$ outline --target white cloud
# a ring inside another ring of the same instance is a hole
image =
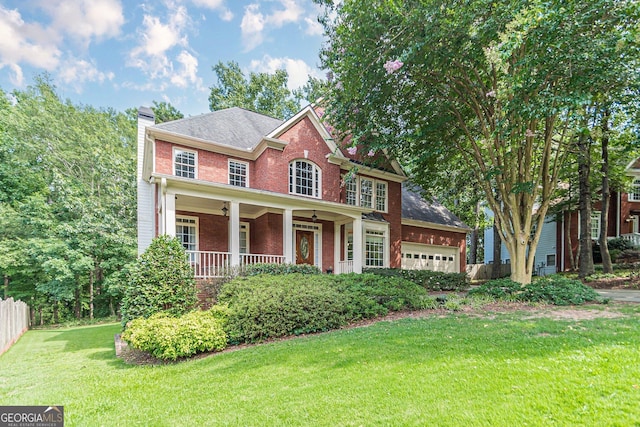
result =
[[[263,14],[260,10],[260,4],[254,3],[247,6],[241,23],[241,28],[243,43],[246,51],[250,51],[262,43],[265,38],[265,34],[268,30],[280,28],[287,24],[299,22],[304,11],[302,7],[298,4],[298,0],[278,0],[283,7],[283,9],[276,10],[267,15]]]
[[[191,84],[200,85],[200,80],[197,76],[198,64],[198,59],[188,52],[183,50],[178,56],[176,60],[180,65],[179,69],[174,71],[171,77],[171,82],[178,87],[184,88]]]
[[[261,60],[255,60],[251,61],[250,66],[251,71],[258,72],[274,73],[277,69],[285,69],[289,76],[287,85],[290,90],[297,89],[303,86],[307,83],[309,75],[320,78],[320,76],[318,71],[310,66],[302,60],[285,57],[281,58],[274,58],[266,54]]]
[[[259,4],[251,4],[245,8],[245,12],[241,24],[241,28],[243,43],[245,47],[245,51],[250,51],[262,43],[264,39],[263,31],[265,24],[265,18],[263,14],[259,12]]]
[[[306,17],[304,20],[307,26],[305,30],[305,34],[312,36],[318,36],[322,35],[324,30],[321,24],[318,22],[317,17]]]
[[[168,55],[170,50],[177,46],[188,46],[188,40],[184,32],[189,20],[185,6],[179,6],[172,10],[166,22],[162,22],[158,16],[145,15],[143,19],[143,27],[138,33],[141,40],[139,44],[130,51],[128,65],[139,68],[153,78],[160,78],[170,76],[172,69],[172,62]]]
[[[97,82],[101,83],[107,80],[113,80],[114,76],[113,72],[103,72],[98,69],[95,64],[84,59],[68,58],[63,63],[58,73],[61,81],[74,87],[76,91],[81,92],[83,84],[87,82]]]
[[[61,52],[57,45],[60,39],[56,33],[37,24],[26,23],[18,11],[5,9],[0,6],[0,68],[7,66],[12,69],[15,79],[21,80],[22,71],[19,64],[24,63],[49,71],[54,70],[60,61]]]
[[[192,0],[194,5],[198,7],[201,7],[213,10],[218,10],[220,13],[220,18],[225,21],[231,21],[234,15],[228,8],[224,7],[224,0]]]
[[[123,9],[120,0],[41,0],[38,5],[51,16],[52,20],[51,26],[59,32],[68,34],[82,42],[86,46],[90,43],[92,38],[101,38],[114,37],[120,34],[121,28],[124,23]]]

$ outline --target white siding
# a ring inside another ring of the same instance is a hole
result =
[[[155,227],[154,190],[154,186],[145,180],[143,176],[143,165],[146,127],[154,125],[154,119],[139,111],[138,118],[137,147],[137,204],[138,254],[143,253],[150,244],[154,236]]]

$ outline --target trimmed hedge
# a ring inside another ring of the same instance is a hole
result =
[[[556,305],[577,305],[589,302],[600,302],[603,300],[596,291],[585,285],[580,280],[570,279],[557,275],[540,277],[531,283],[524,286],[509,279],[503,279],[493,280],[486,283],[477,288],[470,290],[468,295],[489,295],[495,298],[502,299],[510,299],[518,301],[531,302],[538,302]]]
[[[260,275],[237,278],[223,285],[218,295],[218,301],[223,304],[227,304],[231,310],[226,329],[230,343],[253,342],[289,335],[297,335],[305,333],[330,330],[346,324],[345,311],[346,297],[331,286],[331,277],[324,275],[315,275],[311,281],[308,275],[295,273],[283,275]]]
[[[466,273],[450,273],[427,270],[407,270],[391,268],[371,269],[366,269],[365,272],[387,277],[401,277],[417,284],[430,291],[463,291],[469,289],[469,279]]]
[[[226,329],[230,343],[255,342],[277,337],[330,330],[346,324],[351,321],[384,315],[392,310],[413,309],[433,306],[433,299],[429,297],[424,289],[414,283],[398,277],[390,278],[371,274],[327,275],[305,275],[296,273],[277,276],[273,275],[261,275],[238,278],[223,285],[218,295],[219,302],[228,305],[231,311]]]
[[[165,360],[175,360],[179,358],[191,356],[202,352],[223,350],[227,344],[227,338],[224,328],[229,311],[222,307],[215,307],[210,310],[204,311],[193,311],[178,317],[173,317],[166,313],[157,313],[148,318],[140,318],[132,320],[127,328],[122,334],[122,338],[135,348],[149,353],[157,358]]]
[[[251,276],[263,274],[279,275],[286,274],[292,274],[296,273],[303,274],[322,274],[321,270],[317,267],[313,265],[303,264],[288,264],[264,263],[262,264],[254,264],[246,265],[243,272],[239,275],[244,276]]]

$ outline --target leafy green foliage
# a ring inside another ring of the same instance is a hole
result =
[[[384,315],[391,311],[432,307],[434,302],[422,287],[398,277],[384,277],[371,274],[327,275],[306,275],[299,273],[280,275],[261,275],[246,277],[241,277],[223,285],[218,295],[218,301],[222,304],[228,305],[231,311],[227,331],[231,343],[253,342],[282,336],[329,330],[345,324],[351,321]]]
[[[401,277],[417,284],[430,291],[462,291],[468,289],[469,285],[469,279],[466,273],[450,273],[427,270],[405,270],[388,268],[390,269],[365,269],[366,272],[387,277]]]
[[[291,117],[299,108],[299,102],[292,98],[292,92],[287,88],[288,74],[284,69],[278,70],[273,74],[251,72],[247,80],[237,62],[232,61],[226,64],[220,61],[212,68],[217,75],[218,83],[210,88],[209,102],[211,111],[234,107],[238,107],[277,118],[284,119]]]
[[[331,285],[331,277],[324,275],[310,276],[297,273],[282,275],[262,275],[238,278],[224,285],[218,295],[219,303],[228,305],[231,310],[227,328],[228,337],[232,343],[261,341],[282,336],[329,330],[346,324],[345,311],[346,297]]]
[[[178,316],[193,309],[197,302],[197,292],[192,270],[183,247],[178,239],[163,235],[154,238],[150,245],[131,268],[121,308],[122,316],[122,325],[126,326],[129,321],[141,317],[145,318],[162,311],[174,316]]]
[[[135,348],[149,353],[157,358],[165,360],[175,360],[179,358],[188,357],[201,352],[220,351],[226,347],[227,337],[223,327],[226,321],[227,313],[225,309],[220,307],[205,311],[193,311],[178,317],[174,317],[165,312],[155,314],[148,318],[138,318],[133,320],[122,334],[122,338]]]
[[[240,275],[247,276],[251,276],[263,274],[277,275],[298,273],[301,274],[322,274],[321,270],[317,266],[306,264],[277,264],[252,264],[245,266],[244,270]]]
[[[469,291],[469,295],[489,295],[498,299],[509,299],[528,302],[538,302],[559,305],[583,304],[589,302],[597,302],[602,300],[596,291],[585,285],[579,280],[571,279],[557,275],[552,275],[539,278],[531,283],[524,286],[509,279],[499,279],[490,281],[476,288]]]

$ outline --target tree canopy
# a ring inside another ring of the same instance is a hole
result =
[[[554,196],[561,171],[574,138],[579,137],[583,107],[607,92],[615,102],[622,102],[624,95],[635,88],[638,72],[638,22],[640,8],[637,2],[629,0],[565,0],[541,1],[471,0],[466,2],[437,0],[404,0],[372,2],[315,0],[325,5],[327,12],[323,21],[329,41],[322,54],[323,63],[334,75],[325,117],[355,144],[388,149],[414,167],[415,175],[425,182],[461,159],[474,176],[494,214],[500,236],[510,253],[513,279],[524,284],[531,280],[535,252],[547,211]]]

